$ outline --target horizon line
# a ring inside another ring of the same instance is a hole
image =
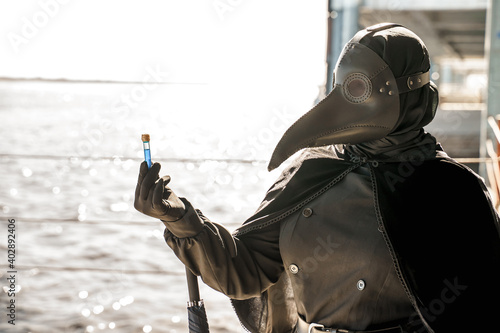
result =
[[[54,83],[81,83],[104,84],[146,84],[175,85],[207,85],[210,83],[204,82],[179,82],[161,81],[149,82],[133,80],[121,80],[99,79],[81,79],[59,78],[29,77],[14,77],[0,76],[0,81],[25,81],[27,82],[36,81]]]

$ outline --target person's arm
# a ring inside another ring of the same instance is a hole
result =
[[[201,275],[203,281],[213,288],[235,299],[243,299],[259,295],[270,286],[278,280],[283,270],[283,266],[279,250],[279,223],[244,235],[239,238],[234,237],[222,226],[211,222],[200,213],[194,210],[189,201],[177,197],[173,191],[167,186],[170,180],[169,176],[159,177],[160,164],[156,163],[149,169],[144,161],[141,165],[139,177],[136,189],[134,206],[139,211],[145,214],[162,220],[166,226],[165,237],[167,243],[186,266],[190,268],[196,275]]]
[[[183,200],[187,208],[186,214],[181,220],[174,222],[163,222],[166,226],[165,237],[167,244],[172,248],[179,259],[197,275],[200,275],[206,284],[234,299],[244,299],[257,296],[277,281],[283,270],[283,265],[279,250],[279,224],[275,224],[256,232],[247,234],[240,238],[235,238],[221,225],[211,222],[202,215],[197,213],[187,201]]]

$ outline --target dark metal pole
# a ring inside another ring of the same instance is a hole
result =
[[[328,16],[327,49],[327,76],[325,90],[325,96],[332,90],[334,81],[333,72],[338,58],[344,46],[354,35],[359,30],[358,23],[360,1],[332,0],[328,0]]]
[[[186,275],[188,287],[189,296],[188,309],[188,327],[190,333],[209,333],[209,329],[208,322],[205,309],[203,302],[200,298],[198,281],[198,277],[192,273],[190,269],[186,267]]]
[[[196,305],[200,302],[200,298],[198,281],[198,277],[194,274],[191,271],[187,266],[186,269],[186,275],[188,287],[189,297],[189,302]]]
[[[496,140],[491,128],[488,125],[488,117],[497,117],[500,113],[500,24],[500,1],[494,0],[489,0],[487,10],[485,45],[485,54],[488,64],[488,69],[487,104],[487,108],[482,112],[480,142],[480,156],[483,158],[487,157],[486,144],[487,140],[492,140],[494,143]],[[483,161],[480,165],[479,173],[482,177],[487,178],[486,166]]]

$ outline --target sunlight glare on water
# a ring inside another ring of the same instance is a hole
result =
[[[187,325],[186,301],[188,297],[184,267],[165,243],[163,223],[138,213],[133,207],[140,162],[143,158],[141,134],[150,133],[152,160],[161,163],[160,177],[167,174],[173,178],[169,186],[180,196],[185,197],[211,219],[233,230],[255,211],[264,194],[280,172],[267,173],[266,164],[276,143],[287,127],[312,105],[324,80],[326,2],[230,1],[233,10],[221,15],[210,1],[185,1],[90,0],[62,3],[45,27],[39,27],[36,35],[15,49],[6,37],[0,41],[3,48],[0,77],[57,78],[88,80],[123,80],[129,83],[18,81],[0,80],[0,122],[5,130],[0,132],[0,184],[0,212],[3,221],[16,218],[19,274],[16,286],[16,304],[19,316],[14,332],[2,319],[0,332],[74,333],[89,332],[185,332]],[[227,297],[201,284],[200,289],[206,304],[211,333],[240,332],[240,326]],[[39,0],[0,3],[0,19],[5,37],[9,32],[20,34],[26,21],[43,12]],[[152,80],[152,73],[160,77],[162,84]],[[2,282],[2,308],[5,288]]]

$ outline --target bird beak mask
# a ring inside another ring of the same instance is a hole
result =
[[[383,30],[401,25],[389,23],[373,26],[360,31],[346,44],[339,58],[334,71],[334,82],[332,91],[320,102],[300,118],[286,131],[274,150],[268,167],[270,171],[276,168],[292,155],[301,149],[311,147],[317,147],[334,144],[355,144],[384,138],[395,128],[400,115],[400,100],[399,95],[422,87],[430,82],[429,71],[396,78],[389,66],[376,52],[359,42],[363,38]]]

